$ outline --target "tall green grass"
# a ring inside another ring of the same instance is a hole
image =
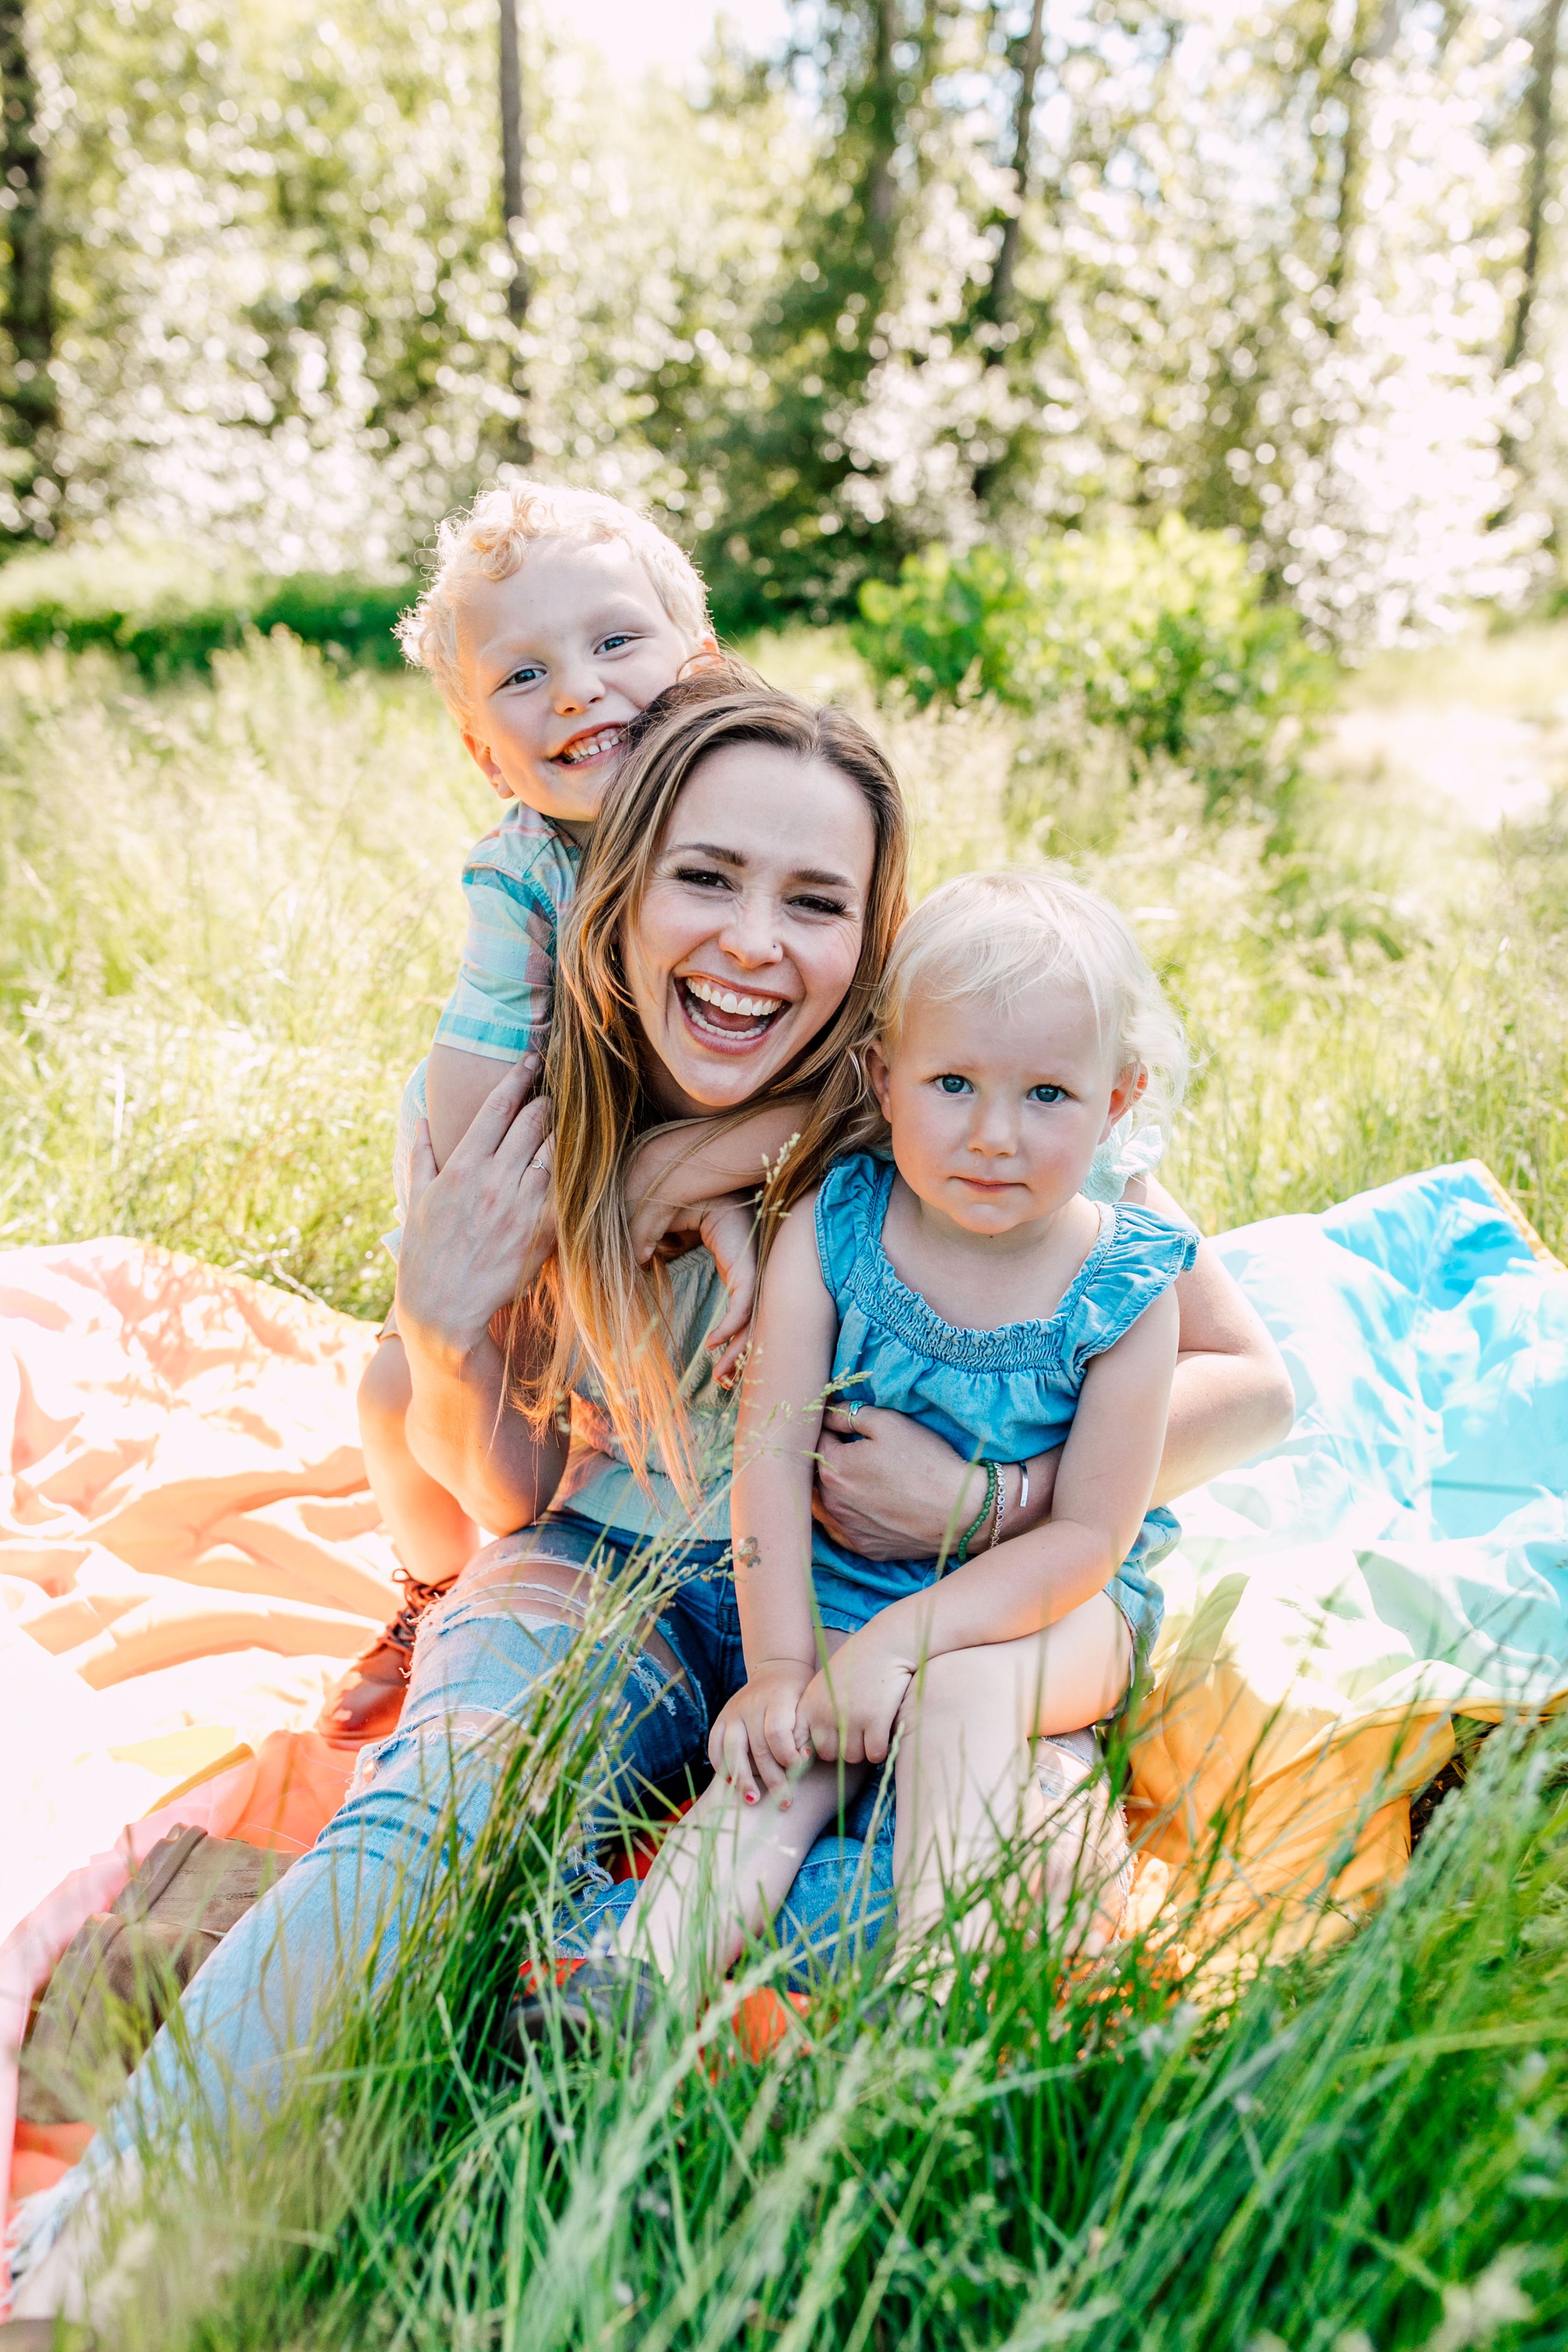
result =
[[[1466,1791],[1441,1807],[1408,1874],[1352,1940],[1322,1958],[1183,1975],[1173,1935],[1131,1942],[1098,1965],[1071,1960],[1022,1901],[982,1969],[940,1940],[893,2001],[871,1965],[848,1964],[818,1987],[797,2030],[766,2059],[748,2057],[733,2029],[739,2000],[778,1973],[764,1952],[705,2006],[668,1995],[646,2038],[506,2056],[495,2030],[520,1961],[538,1957],[567,1813],[559,1797],[583,1761],[566,1671],[524,1730],[513,1772],[531,1803],[503,1802],[461,1871],[437,1869],[382,1997],[359,1987],[265,2127],[181,2157],[150,2141],[142,2192],[113,2253],[115,2345],[209,2352],[338,2347],[549,2352],[636,2344],[641,2352],[839,2352],[898,2347],[1000,2352],[1092,2342],[1112,2352],[1273,2352],[1556,2345],[1568,2323],[1562,2209],[1568,2195],[1568,1804],[1563,1734],[1495,1735]]]
[[[268,1276],[362,1315],[381,1312],[389,1297],[390,1145],[401,1079],[426,1047],[461,940],[460,857],[497,808],[423,680],[338,674],[311,651],[279,639],[217,657],[212,680],[149,690],[106,656],[13,656],[0,662],[0,1241],[10,1245],[124,1231]],[[1568,832],[1561,812],[1523,835],[1469,835],[1447,813],[1386,803],[1331,773],[1302,786],[1284,846],[1273,818],[1205,824],[1202,791],[1175,769],[1133,778],[1122,745],[1067,709],[1032,725],[976,706],[872,713],[896,752],[919,811],[917,887],[971,865],[1067,853],[1132,912],[1192,1024],[1203,1058],[1171,1173],[1206,1227],[1324,1204],[1411,1168],[1483,1156],[1556,1246],[1568,1230]],[[806,638],[758,648],[775,674],[866,700],[862,679],[838,640]]]
[[[739,2053],[721,2005],[701,2025],[669,2003],[644,2052],[506,2062],[494,2038],[508,1984],[541,1935],[564,1822],[548,1798],[571,1768],[559,1706],[519,1763],[542,1808],[505,1810],[474,1864],[445,1881],[385,1995],[354,1992],[338,2036],[258,2141],[211,2155],[198,2187],[155,2161],[150,2214],[121,2248],[121,2302],[105,2341],[226,2352],[342,2347],[880,2352],[1029,2352],[1079,2344],[1148,2352],[1368,2352],[1556,2346],[1568,2337],[1568,1822],[1563,1733],[1494,1736],[1468,1787],[1439,1810],[1408,1877],[1350,1940],[1319,1957],[1187,1975],[1171,1941],[1131,1946],[1096,1970],[1059,1966],[1025,1906],[983,1977],[961,1964],[949,1999],[900,2005],[855,1966],[816,1997],[802,2033],[763,2063]],[[0,666],[0,1238],[9,1244],[128,1231],[279,1280],[364,1315],[385,1303],[393,1112],[449,982],[460,929],[458,860],[493,807],[420,682],[342,676],[277,641],[218,657],[211,680],[150,691],[105,658],[14,656]],[[1172,1177],[1209,1227],[1327,1202],[1439,1160],[1486,1158],[1558,1249],[1568,1240],[1568,830],[1560,813],[1492,838],[1320,762],[1289,815],[1205,821],[1201,789],[1174,768],[1133,775],[1122,750],[1067,707],[1028,724],[973,706],[879,715],[918,805],[921,887],[966,864],[1070,854],[1131,911],[1186,1011],[1204,1055]],[[763,646],[762,666],[797,686],[866,691],[840,640]]]

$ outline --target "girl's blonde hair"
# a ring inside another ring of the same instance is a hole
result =
[[[1131,1113],[1135,1129],[1157,1126],[1168,1136],[1184,1090],[1191,1058],[1184,1029],[1124,917],[1109,900],[1055,866],[1042,871],[970,874],[941,886],[911,914],[893,946],[873,1015],[875,1034],[893,1053],[912,1000],[936,993],[946,1003],[1001,1004],[1041,982],[1078,986],[1089,997],[1102,1036],[1110,1040],[1118,1072],[1136,1066],[1145,1081]]]
[[[470,716],[460,659],[459,624],[463,585],[475,577],[500,583],[521,568],[531,546],[552,539],[591,544],[620,541],[641,562],[666,614],[694,647],[712,632],[704,585],[686,553],[644,513],[604,493],[521,480],[496,485],[478,497],[471,509],[447,517],[438,527],[433,576],[414,606],[400,617],[395,631],[407,661],[428,671],[448,708],[461,722]]]
[[[654,1447],[688,1499],[696,1492],[681,1369],[672,1359],[668,1286],[661,1269],[639,1266],[632,1247],[625,1183],[639,1139],[663,1118],[646,1085],[640,1032],[623,967],[623,938],[637,919],[678,795],[705,759],[731,745],[767,746],[833,766],[863,794],[873,824],[874,854],[858,966],[837,1013],[781,1073],[727,1122],[792,1097],[806,1097],[797,1136],[763,1192],[760,1244],[853,1138],[875,1125],[875,1111],[854,1049],[868,1038],[872,999],[906,907],[906,817],[900,785],[885,753],[855,718],[750,682],[735,664],[716,662],[667,690],[634,723],[563,927],[546,1083],[553,1108],[553,1159],[559,1234],[556,1257],[530,1297],[530,1367],[514,1375],[513,1398],[537,1426],[549,1417],[584,1365],[592,1369],[616,1435],[635,1469]]]

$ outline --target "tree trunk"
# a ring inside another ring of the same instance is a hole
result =
[[[1530,160],[1525,193],[1525,243],[1520,288],[1503,361],[1505,373],[1516,367],[1524,357],[1528,344],[1531,315],[1539,287],[1545,213],[1550,190],[1551,153],[1554,131],[1554,86],[1559,58],[1563,0],[1543,0],[1532,36],[1531,76],[1525,102],[1530,141]]]
[[[1029,191],[1033,125],[1037,84],[1043,54],[1045,0],[1034,0],[1020,58],[1012,168],[1014,192],[989,285],[981,306],[982,314],[1000,328],[1011,314],[1025,203]],[[1001,346],[994,343],[986,356],[992,362],[1001,356]]]
[[[867,225],[873,255],[879,273],[887,268],[893,244],[897,193],[892,166],[898,142],[899,110],[896,68],[892,54],[899,32],[897,0],[871,0],[872,54],[866,100],[871,114],[866,201]]]
[[[1365,99],[1363,79],[1367,66],[1392,54],[1401,32],[1401,0],[1374,0],[1374,5],[1359,8],[1347,51],[1325,93],[1336,97],[1345,109],[1346,126],[1341,143],[1337,184],[1333,197],[1324,283],[1331,298],[1324,322],[1331,340],[1340,336],[1347,312],[1352,249],[1362,215],[1366,164]]]
[[[11,345],[14,381],[9,398],[11,440],[28,458],[14,485],[22,520],[12,527],[23,536],[52,538],[59,487],[55,467],[59,410],[51,371],[55,333],[51,239],[44,211],[45,165],[37,133],[37,89],[28,52],[24,0],[0,0],[0,169],[10,202],[8,212],[8,263],[4,289],[4,327]]]
[[[529,274],[521,242],[523,230],[525,194],[521,68],[517,0],[499,0],[499,86],[501,139],[501,205],[503,231],[511,265],[507,291],[508,317],[514,331],[520,334],[526,322],[530,293]],[[532,455],[526,420],[526,382],[521,353],[514,352],[511,377],[512,387],[522,404],[515,427],[516,455],[526,464]]]

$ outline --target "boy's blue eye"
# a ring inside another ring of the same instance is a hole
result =
[[[1031,1088],[1026,1099],[1048,1104],[1067,1098],[1067,1091],[1064,1087],[1052,1084],[1041,1084]]]
[[[538,665],[522,665],[503,680],[503,685],[510,686],[527,682],[543,675],[542,667]]]
[[[631,642],[631,633],[616,633],[601,642],[600,651],[607,651],[618,649]]]
[[[956,1095],[972,1090],[971,1082],[963,1076],[953,1074],[946,1074],[938,1077],[935,1083],[944,1094]]]

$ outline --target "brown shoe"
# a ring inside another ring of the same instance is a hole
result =
[[[316,1727],[332,1746],[357,1748],[390,1735],[399,1721],[406,1692],[418,1622],[425,1611],[449,1591],[452,1580],[438,1585],[422,1583],[400,1568],[395,1578],[408,1595],[403,1606],[374,1643],[361,1653],[327,1700]]]

